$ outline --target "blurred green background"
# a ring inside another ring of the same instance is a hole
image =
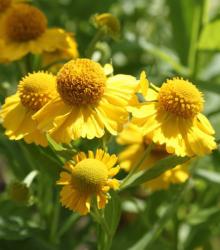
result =
[[[39,0],[31,2],[42,10],[47,15],[50,27],[58,26],[74,33],[82,58],[88,45],[96,31],[90,21],[92,15],[108,11],[118,17],[121,23],[121,32],[119,40],[106,39],[97,44],[97,50],[94,56],[99,59],[101,63],[106,63],[112,60],[115,73],[124,73],[138,76],[142,70],[146,70],[150,81],[157,85],[161,85],[166,78],[174,76],[181,76],[190,80],[204,92],[206,102],[204,111],[216,130],[216,138],[220,138],[220,0],[103,0],[56,0]],[[146,249],[155,250],[220,250],[220,151],[215,151],[213,155],[196,160],[192,169],[192,178],[184,193],[182,200],[173,213],[172,218],[163,219],[163,212],[173,200],[180,187],[172,187],[167,191],[156,192],[143,199],[141,195],[133,189],[134,199],[125,193],[122,197],[124,213],[112,247],[115,250],[142,250]],[[22,180],[31,170],[36,168],[44,174],[40,181],[48,184],[48,190],[32,190],[32,192],[41,192],[45,200],[41,207],[18,205],[9,200],[2,193],[0,201],[0,250],[25,249],[37,250],[72,249],[77,250],[96,249],[94,237],[94,228],[87,217],[79,220],[74,214],[71,218],[68,233],[61,234],[58,240],[51,238],[48,229],[53,222],[52,205],[44,207],[48,200],[53,200],[52,191],[56,177],[56,170],[59,166],[55,160],[48,161],[45,167],[45,154],[34,146],[27,147],[22,143],[9,142],[1,132],[0,143],[0,161],[2,180],[8,183],[13,179]],[[2,103],[5,96],[12,92],[14,87],[19,80],[15,65],[0,65],[0,97]],[[62,210],[62,220],[69,218],[70,212]],[[37,209],[41,211],[40,215],[36,213]],[[136,245],[137,240],[142,240]]]

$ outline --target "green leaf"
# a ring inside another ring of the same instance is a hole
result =
[[[100,223],[97,228],[98,248],[98,250],[110,250],[112,243],[113,237],[115,233],[120,219],[121,213],[121,204],[120,200],[118,196],[115,192],[111,192],[111,197],[108,202],[107,206],[105,207],[104,211],[101,211],[101,217],[97,217],[97,222],[99,222]]]
[[[163,49],[160,48],[142,39],[141,41],[140,39],[140,45],[143,49],[156,58],[157,58],[165,62],[171,66],[175,71],[182,75],[187,75],[189,74],[189,70],[188,68],[183,66],[178,60],[178,59],[174,57],[171,53],[171,52],[169,53]],[[144,99],[141,100],[144,101]]]
[[[159,161],[153,166],[149,169],[140,171],[132,175],[130,179],[127,181],[126,185],[123,185],[123,189],[126,187],[131,186],[129,187],[139,185],[145,182],[155,178],[159,176],[165,172],[166,171],[175,167],[180,164],[182,164],[190,159],[189,157],[181,157],[173,155],[174,156],[169,156]]]
[[[47,136],[48,142],[48,143],[50,147],[57,155],[62,162],[64,162],[69,159],[71,159],[76,152],[76,150],[71,147],[65,147],[60,144],[56,143],[51,137]]]
[[[207,24],[202,31],[199,41],[199,45],[198,46],[200,50],[206,50],[213,51],[220,50],[220,36],[219,32],[220,28],[220,19],[216,19],[216,20]]]
[[[62,224],[59,231],[58,232],[58,236],[60,237],[65,234],[69,229],[70,231],[70,229],[80,217],[81,216],[77,213],[71,213],[71,214]]]
[[[216,81],[214,81],[211,79],[208,81],[200,81],[199,79],[198,84],[199,88],[203,90],[215,93],[220,94],[220,82]]]
[[[198,211],[197,210],[190,214],[189,215],[186,220],[192,225],[195,225],[203,223],[208,222],[212,216],[216,216],[220,214],[220,212],[219,207],[213,207],[209,208]]]
[[[204,178],[204,179],[213,183],[220,184],[220,174],[217,172],[207,170],[203,169],[196,169],[195,174],[200,177]]]
[[[119,196],[114,192],[111,192],[111,197],[106,207],[104,212],[104,216],[110,232],[112,238],[116,230],[120,219],[121,213],[121,204]]]
[[[40,222],[37,217],[33,217],[32,214],[31,208],[23,206],[19,206],[14,203],[11,201],[4,201],[0,203],[0,239],[11,240],[18,240],[27,238],[31,236],[33,232],[37,231],[41,229],[41,226]]]
[[[152,243],[158,238],[164,227],[170,218],[172,218],[173,214],[176,212],[177,208],[183,197],[185,192],[185,188],[183,189],[181,189],[181,191],[178,190],[176,194],[174,195],[173,200],[169,206],[167,207],[166,208],[161,216],[156,223],[152,226],[150,230],[145,233],[135,244],[128,249],[129,250],[130,250],[151,249]]]
[[[0,217],[0,239],[14,240],[27,238],[28,237],[30,236],[30,232],[24,220],[20,217],[15,216],[11,216],[9,217],[5,217],[7,218]]]
[[[173,46],[177,52],[183,65],[187,65],[188,56],[190,45],[191,35],[191,26],[193,18],[194,10],[195,5],[193,0],[166,0],[167,4],[169,8],[169,19],[171,22],[172,29],[173,35]]]

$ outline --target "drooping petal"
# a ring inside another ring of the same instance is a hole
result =
[[[97,205],[99,209],[100,209],[104,208],[107,202],[108,202],[107,195],[102,193],[99,193],[97,196]]]
[[[70,184],[71,178],[70,174],[66,172],[61,172],[60,174],[60,178],[56,183],[60,185],[66,185]]]

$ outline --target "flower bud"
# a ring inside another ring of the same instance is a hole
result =
[[[120,31],[120,23],[118,19],[116,17],[109,13],[101,13],[103,14],[98,14],[93,17],[93,22],[96,27],[103,30],[104,31],[106,35],[110,35],[113,39],[117,39],[119,37]]]

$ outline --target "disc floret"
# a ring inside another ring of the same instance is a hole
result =
[[[204,101],[201,93],[193,84],[188,81],[181,79],[177,78],[173,78],[164,83],[160,89],[158,97],[159,107],[164,111],[166,111],[175,115],[179,117],[186,118],[191,118],[198,114],[198,113],[202,111],[203,107],[203,103]]]
[[[103,95],[105,86],[106,78],[104,71],[100,64],[88,59],[75,59],[77,60],[72,60],[65,64],[58,74],[57,79],[57,87],[58,91],[64,102],[70,105],[83,105],[96,104],[100,100]]]
[[[45,31],[47,27],[47,20],[45,16],[40,10],[35,7],[25,4],[18,4],[12,7],[6,17],[5,23],[5,27],[6,33],[9,39],[11,40],[20,42],[32,40],[37,38],[41,36]]]

